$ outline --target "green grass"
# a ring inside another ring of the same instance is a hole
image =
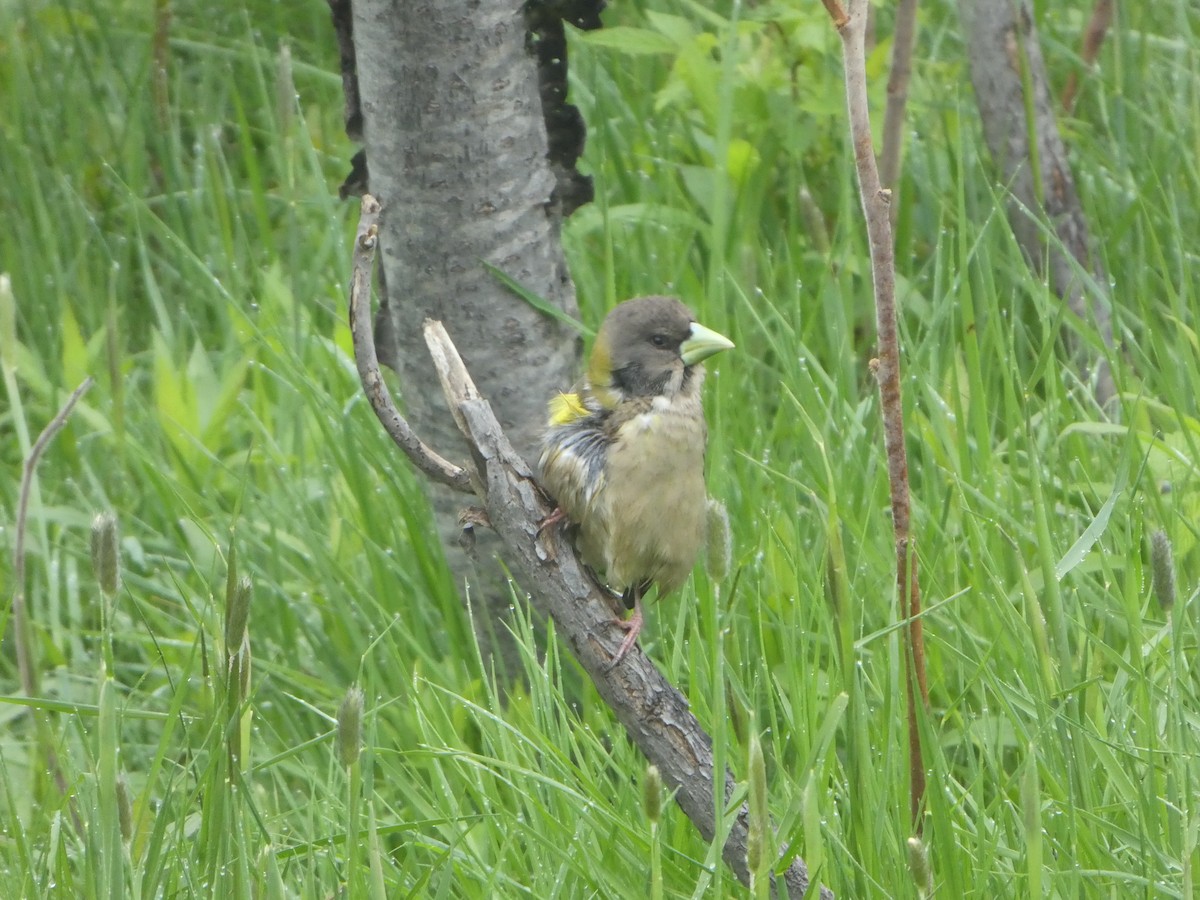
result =
[[[27,591],[40,677],[39,697],[19,698],[12,615],[1,613],[0,896],[134,896],[475,897],[638,897],[661,888],[664,897],[748,896],[671,804],[653,829],[643,808],[645,766],[553,635],[541,643],[517,602],[527,685],[507,695],[486,676],[466,613],[429,532],[421,487],[383,435],[358,390],[343,311],[354,210],[334,198],[352,148],[342,135],[340,85],[325,4],[175,4],[165,96],[156,86],[153,4],[94,0],[63,5],[23,2],[0,9],[0,271],[11,276],[11,300],[0,299],[0,503],[14,510],[21,464],[39,431],[87,373],[98,380],[39,467],[27,534]],[[1064,131],[1115,307],[1120,423],[1106,422],[1062,349],[1066,329],[1099,348],[1089,323],[1073,322],[1026,266],[1003,220],[1004,191],[989,175],[956,23],[941,7],[922,9],[897,236],[909,445],[932,703],[922,722],[931,786],[926,838],[940,896],[1192,896],[1200,831],[1196,653],[1200,428],[1195,235],[1200,233],[1200,18],[1185,4],[1125,7]],[[778,834],[842,897],[917,896],[909,869],[903,686],[878,404],[866,368],[873,349],[870,274],[845,130],[839,45],[819,6],[746,5],[735,25],[684,0],[610,10],[607,21],[649,30],[639,55],[572,38],[573,95],[591,125],[585,159],[598,195],[563,232],[586,323],[594,325],[613,298],[673,290],[736,343],[708,380],[710,491],[729,505],[734,574],[717,585],[698,570],[692,586],[651,610],[644,643],[715,737],[717,753],[745,782],[752,734],[759,737]],[[92,516],[107,509],[120,520],[123,584],[108,617],[88,557]],[[224,634],[230,570],[251,578],[249,683],[230,677]],[[1039,20],[1055,85],[1072,68],[1087,4]],[[335,755],[336,711],[353,683],[365,689],[363,756],[347,769]],[[1169,616],[1152,595],[1148,535],[1160,528],[1172,538],[1180,593]],[[0,583],[12,594],[12,514],[0,529]],[[869,59],[879,125],[888,47]],[[75,803],[65,802],[45,761],[51,749]]]

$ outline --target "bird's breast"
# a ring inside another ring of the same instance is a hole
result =
[[[662,594],[675,589],[686,579],[704,543],[706,507],[704,464],[706,428],[698,401],[655,399],[648,408],[631,416],[618,428],[607,457],[605,486],[609,516],[606,553],[610,581],[619,587],[649,580],[657,583]]]

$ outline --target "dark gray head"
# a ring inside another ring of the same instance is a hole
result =
[[[624,301],[611,311],[602,324],[594,345],[588,371],[589,380],[597,394],[617,392],[616,402],[625,397],[644,397],[677,392],[686,381],[690,369],[713,354],[734,346],[727,338],[699,324],[689,308],[674,297],[652,296]]]

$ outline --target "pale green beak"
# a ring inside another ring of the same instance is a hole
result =
[[[696,322],[692,322],[689,335],[680,345],[680,355],[686,365],[690,366],[702,361],[722,351],[734,348],[734,343],[724,336]]]

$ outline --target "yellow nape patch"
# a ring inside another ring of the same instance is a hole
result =
[[[558,393],[548,403],[549,424],[557,426],[569,424],[581,418],[586,417],[589,413],[578,393]]]

